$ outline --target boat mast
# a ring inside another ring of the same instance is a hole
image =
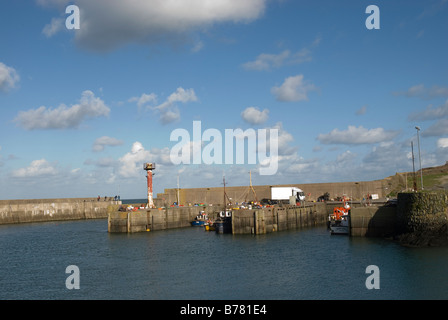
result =
[[[257,196],[252,184],[251,174],[251,170],[249,173],[250,173],[250,189],[253,193],[255,197],[255,201],[258,202]]]
[[[177,176],[177,204],[179,207],[180,203],[180,198],[179,189],[180,191],[179,184],[179,173]]]
[[[225,183],[225,175],[223,175],[223,179],[224,191],[223,199],[224,203],[224,214],[225,214],[227,210],[226,199]]]

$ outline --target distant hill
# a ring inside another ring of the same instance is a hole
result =
[[[448,160],[444,165],[440,166],[433,167],[423,168],[422,172],[423,178],[423,184],[424,190],[439,190],[444,189],[448,190]],[[405,191],[410,191],[413,189],[414,179],[414,172],[403,172],[401,173],[397,173],[393,176],[388,177],[384,179],[385,183],[388,187],[388,195],[392,197],[396,195],[398,192]],[[416,170],[415,175],[415,179],[417,187],[417,190],[421,190],[421,183],[420,170]]]

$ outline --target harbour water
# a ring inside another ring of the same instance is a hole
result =
[[[182,300],[334,300],[349,299],[353,300],[376,299],[389,300],[432,299],[448,299],[448,279],[446,273],[448,262],[448,248],[405,248],[391,240],[332,236],[325,227],[318,227],[259,235],[236,235],[207,232],[202,228],[196,227],[130,234],[111,234],[107,232],[107,219],[8,225],[0,225],[0,299],[48,299],[52,300],[81,299],[109,300],[115,299]],[[71,273],[66,273],[66,266],[74,265],[79,268],[80,288],[68,290],[65,282]],[[366,280],[370,274],[365,271],[370,264],[379,267],[379,289],[367,289]]]

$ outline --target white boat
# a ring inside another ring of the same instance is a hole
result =
[[[332,214],[329,217],[329,228],[331,232],[331,234],[349,234],[349,217],[350,207],[344,198],[344,203],[343,207],[335,207]]]
[[[349,216],[347,215],[343,215],[339,218],[341,219],[333,220],[330,223],[330,228],[331,234],[349,234]]]

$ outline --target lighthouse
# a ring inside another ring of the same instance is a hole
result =
[[[147,208],[155,208],[153,198],[153,187],[152,180],[153,172],[152,172],[155,168],[155,163],[144,163],[143,168],[146,172],[147,170],[147,198],[148,196]]]

